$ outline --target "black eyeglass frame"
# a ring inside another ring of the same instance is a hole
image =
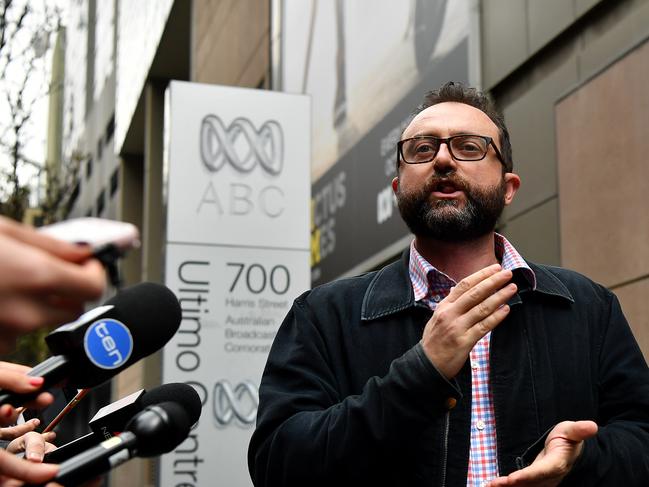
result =
[[[421,135],[401,140],[397,144],[397,154],[399,161],[403,161],[404,163],[413,165],[427,163],[433,161],[437,155],[442,143],[446,144],[450,154],[456,161],[471,162],[476,162],[484,159],[488,153],[488,148],[490,144],[493,148],[495,153],[499,161],[505,166],[505,164],[501,154],[492,137],[474,134],[458,134],[446,138],[442,138],[430,135]],[[468,136],[473,137],[477,137],[484,140],[487,146],[484,154],[478,159],[465,159],[457,157],[454,153],[450,142],[454,139]],[[413,140],[432,140],[438,141],[438,148],[429,160],[414,162],[410,162],[405,159],[402,148],[404,143]]]

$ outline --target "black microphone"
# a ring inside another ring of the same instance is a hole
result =
[[[125,431],[119,435],[104,441],[95,447],[64,462],[60,465],[58,475],[52,480],[66,486],[77,485],[111,469],[121,464],[135,456],[146,457],[157,456],[172,450],[186,439],[190,431],[191,423],[188,413],[179,404],[172,402],[164,402],[154,406],[149,406],[135,416],[128,424]],[[200,402],[196,393],[196,399]]]
[[[60,463],[71,458],[76,455],[123,431],[128,423],[134,416],[145,408],[165,402],[177,402],[187,413],[191,424],[196,423],[200,416],[202,406],[200,400],[196,401],[197,393],[191,386],[183,383],[169,383],[157,387],[148,391],[140,390],[101,408],[89,422],[91,432],[64,445],[46,454],[43,461],[47,463]]]
[[[45,381],[40,390],[45,390],[66,380],[68,384],[79,389],[93,387],[107,381],[122,370],[163,347],[177,331],[182,317],[179,303],[175,295],[163,285],[152,283],[141,283],[120,291],[104,305],[87,312],[74,322],[59,327],[46,337],[46,343],[54,355],[33,368],[27,375],[44,377]],[[20,406],[37,396],[39,392],[23,394],[0,390],[0,405],[8,404]]]

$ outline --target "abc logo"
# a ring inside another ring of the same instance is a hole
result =
[[[119,367],[125,363],[131,355],[133,348],[133,340],[129,330],[123,323],[113,319],[104,319],[94,322],[87,330],[84,337],[84,346],[86,354],[92,363],[101,368],[106,369],[114,369]]]

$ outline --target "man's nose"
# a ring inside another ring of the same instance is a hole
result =
[[[436,173],[441,174],[447,174],[455,171],[457,164],[450,151],[447,143],[443,141],[440,145],[436,155],[433,161],[434,169]]]

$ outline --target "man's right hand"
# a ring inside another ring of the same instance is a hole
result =
[[[425,327],[421,342],[426,355],[440,373],[449,379],[455,377],[466,361],[471,350],[479,340],[501,323],[508,314],[510,309],[506,302],[516,293],[517,287],[514,283],[506,284],[512,279],[512,272],[508,270],[501,270],[501,265],[495,264],[479,271],[465,278],[454,287],[446,298],[439,303],[433,315]]]

